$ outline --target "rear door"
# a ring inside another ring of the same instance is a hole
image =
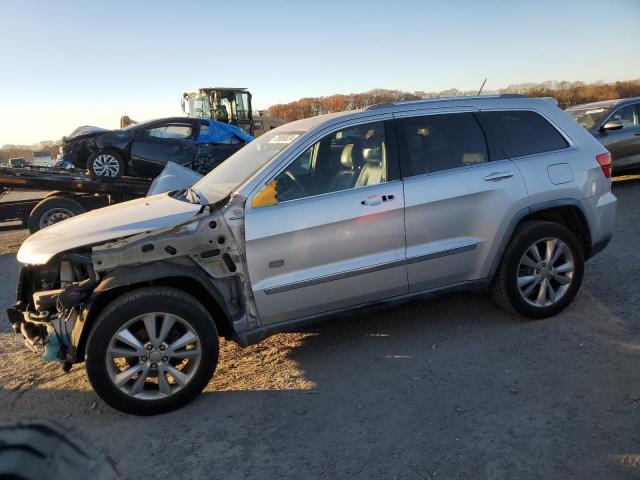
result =
[[[186,166],[190,166],[193,160],[194,150],[194,138],[197,133],[194,123],[190,121],[168,121],[156,124],[137,132],[131,146],[131,167],[138,175],[152,177],[158,175],[169,161]]]
[[[261,319],[266,324],[313,315],[408,293],[405,260],[404,207],[403,185],[399,178],[395,142],[389,135],[386,122],[378,121],[359,124],[331,131],[309,145],[247,201],[245,216],[247,262],[255,299]]]
[[[402,176],[404,182],[408,281],[411,293],[483,278],[487,276],[493,258],[513,216],[527,204],[527,193],[521,174],[511,160],[491,161],[484,133],[472,111],[453,113],[433,111],[413,112],[396,115]]]
[[[640,113],[637,105],[630,104],[619,108],[610,114],[603,123],[614,120],[618,121],[623,125],[623,129],[603,131],[598,132],[598,137],[601,142],[612,154],[613,164],[614,170],[622,170],[629,167],[640,165]]]

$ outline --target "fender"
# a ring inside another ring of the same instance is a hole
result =
[[[592,228],[581,204],[579,200],[568,198],[563,199],[559,199],[528,206],[517,212],[511,220],[508,226],[495,257],[494,258],[489,272],[488,279],[492,279],[496,273],[509,242],[518,224],[527,216],[534,213],[556,207],[570,206],[577,207],[581,212],[591,236]],[[585,260],[589,258],[587,256]]]
[[[196,266],[192,266],[164,261],[147,264],[124,267],[119,267],[108,273],[100,282],[93,291],[92,295],[75,322],[71,336],[71,344],[69,348],[70,357],[75,364],[84,360],[84,347],[92,325],[99,313],[94,311],[95,306],[101,307],[105,305],[105,295],[109,292],[122,287],[133,286],[165,279],[185,277],[194,280],[202,287],[221,310],[232,330],[231,334],[236,335],[223,293],[213,284],[208,276]]]

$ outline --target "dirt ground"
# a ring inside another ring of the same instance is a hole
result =
[[[0,422],[40,419],[55,419],[109,455],[125,477],[161,476],[165,478],[366,478],[433,479],[448,478],[527,479],[640,478],[640,176],[615,182],[614,191],[620,200],[614,240],[604,252],[587,263],[583,287],[573,304],[562,314],[546,321],[525,321],[497,309],[484,294],[456,293],[382,309],[365,310],[293,333],[278,335],[245,350],[224,342],[217,374],[200,398],[176,412],[146,418],[124,415],[108,407],[92,392],[81,364],[65,375],[57,364],[45,364],[22,346],[20,338],[0,326]],[[27,233],[0,226],[0,307],[13,303],[17,266],[14,252]]]

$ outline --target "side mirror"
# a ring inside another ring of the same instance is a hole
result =
[[[600,131],[607,131],[618,130],[623,128],[623,125],[620,121],[616,120],[611,120],[607,122],[601,127]]]

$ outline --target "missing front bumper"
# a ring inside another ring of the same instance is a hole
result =
[[[57,315],[51,316],[47,313],[38,315],[26,309],[19,303],[7,309],[7,316],[14,332],[22,336],[26,347],[35,353],[40,354],[43,361],[60,361],[66,364],[73,360],[69,358],[69,354],[72,350],[69,334],[75,322],[76,315],[70,315],[66,318],[61,318]]]

